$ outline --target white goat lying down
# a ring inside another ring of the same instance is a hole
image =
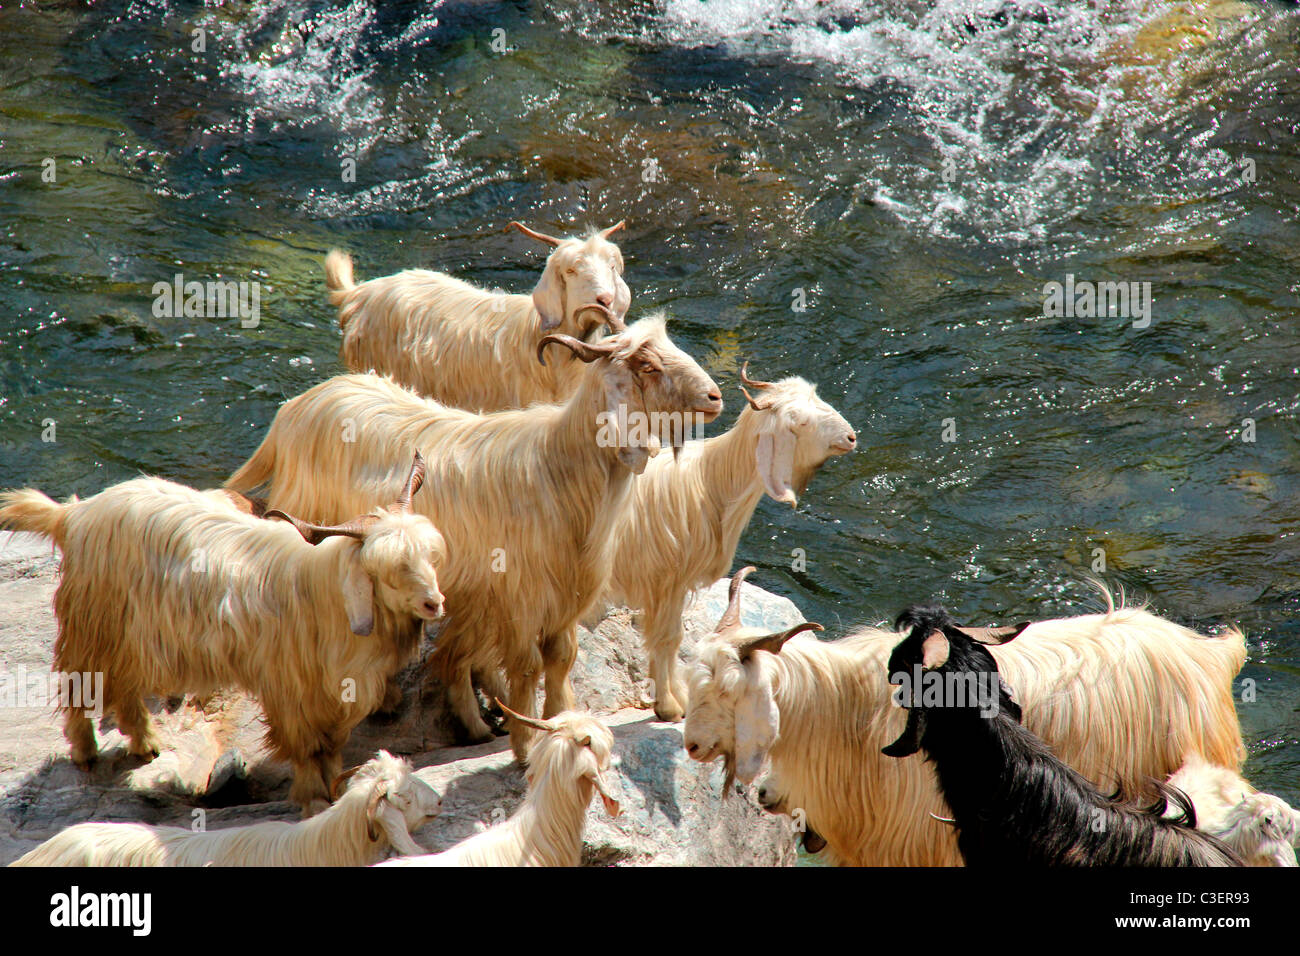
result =
[[[384,858],[391,848],[403,854],[424,852],[409,834],[440,813],[441,799],[435,790],[412,774],[409,763],[381,750],[373,759],[335,780],[335,788],[347,778],[347,790],[333,805],[311,819],[298,823],[273,821],[207,832],[132,823],[83,823],[68,828],[14,862],[11,866],[180,867],[223,866],[365,866]]]
[[[884,670],[900,634],[872,627],[830,643],[808,638],[786,641],[796,630],[772,636],[739,625],[739,582],[753,568],[745,568],[733,579],[732,602],[715,635],[697,645],[683,741],[691,757],[706,761],[722,755],[730,774],[748,784],[769,757],[772,769],[760,799],[767,807],[802,811],[814,845],[826,844],[832,861],[844,865],[959,865],[960,859],[949,825],[934,818],[947,816],[930,767],[921,761],[895,761],[879,752],[901,734],[905,714],[892,701]],[[1116,608],[1107,593],[1108,613],[1030,623],[1013,644],[991,649],[1003,677],[1015,690],[1029,729],[1049,743],[1060,758],[1104,789],[1118,784],[1138,794],[1150,779],[1166,779],[1188,753],[1199,753],[1213,763],[1239,768],[1245,754],[1232,696],[1232,681],[1246,658],[1243,634],[1233,630],[1208,638],[1137,608]]]
[[[1279,797],[1258,791],[1235,771],[1208,763],[1198,755],[1192,755],[1166,783],[1186,793],[1194,805],[1198,829],[1215,836],[1230,847],[1250,866],[1296,867],[1297,859],[1294,847],[1300,843],[1300,813]]]
[[[582,837],[587,807],[598,792],[609,816],[616,817],[621,813],[618,801],[611,796],[602,775],[609,766],[614,737],[604,723],[586,714],[566,712],[546,721],[525,717],[500,706],[511,718],[546,732],[533,745],[526,764],[529,788],[523,803],[509,819],[494,827],[465,840],[442,853],[389,860],[379,866],[451,867],[464,866],[576,866],[581,863]]]
[[[352,260],[340,251],[330,251],[325,264],[330,301],[339,308],[339,323],[343,333],[339,357],[351,371],[381,373],[429,398],[472,411],[494,411],[562,401],[575,391],[582,374],[580,363],[570,356],[543,366],[533,359],[544,334],[554,331],[588,341],[605,322],[612,332],[622,330],[631,295],[622,277],[624,265],[620,249],[607,238],[621,227],[623,222],[580,239],[559,239],[533,231],[514,221],[510,226],[554,248],[532,296],[489,292],[440,272],[413,269],[354,285]]]
[[[577,623],[607,586],[615,523],[625,504],[633,478],[664,442],[682,439],[674,423],[711,421],[723,407],[717,386],[692,359],[669,340],[662,319],[651,316],[593,344],[562,335],[547,336],[542,345],[562,345],[579,356],[584,373],[580,389],[565,403],[481,415],[442,406],[378,376],[338,376],[285,403],[258,449],[226,485],[244,493],[269,482],[269,504],[319,521],[336,520],[389,497],[396,478],[391,463],[394,449],[418,446],[429,455],[430,486],[418,505],[446,537],[448,557],[438,574],[447,597],[448,615],[430,659],[431,673],[446,683],[453,708],[472,742],[491,739],[471,682],[472,673],[508,676],[508,705],[529,717],[535,713],[538,675],[545,675],[546,717],[574,707],[568,675],[577,654]],[[512,745],[522,761],[531,731],[516,723],[511,728]]]
[[[292,761],[295,773],[291,796],[309,814],[328,806],[328,785],[341,771],[341,752],[353,728],[383,702],[387,681],[417,652],[422,624],[442,618],[444,607],[434,563],[443,560],[444,541],[427,518],[410,512],[410,502],[423,480],[424,466],[418,453],[398,499],[390,506],[333,528],[254,517],[222,491],[201,492],[154,477],[123,482],[81,502],[74,497],[61,506],[33,488],[0,494],[0,525],[50,536],[64,554],[55,604],[59,627],[53,668],[60,673],[103,673],[104,710],[113,710],[132,754],[151,757],[161,749],[143,698],[147,695],[207,694],[228,686],[256,695],[266,714],[268,740],[277,757]],[[85,767],[98,756],[94,729],[83,702],[62,700],[73,762]]]
[[[704,440],[686,443],[677,461],[663,455],[651,462],[635,484],[616,531],[617,550],[611,566],[609,602],[643,609],[642,629],[655,693],[655,713],[663,721],[681,720],[687,692],[677,670],[677,656],[682,640],[682,615],[688,594],[723,577],[732,566],[739,539],[764,492],[775,500],[795,506],[811,478],[830,457],[845,454],[856,446],[854,430],[831,406],[817,396],[815,386],[796,376],[772,383],[748,379],[747,362],[741,373],[742,382],[762,393],[757,400],[745,392],[748,404],[728,433]]]

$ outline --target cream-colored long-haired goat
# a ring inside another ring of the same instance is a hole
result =
[[[544,722],[513,713],[501,705],[512,718],[545,732],[533,745],[527,761],[528,791],[523,803],[509,819],[441,853],[389,860],[379,866],[456,867],[578,866],[581,862],[582,837],[587,808],[595,794],[599,794],[609,816],[616,817],[621,813],[618,801],[611,795],[602,774],[609,766],[614,736],[602,722],[586,714],[566,712]]]
[[[789,812],[801,810],[808,829],[826,842],[831,860],[843,865],[960,865],[950,826],[934,818],[947,816],[928,763],[887,758],[880,751],[903,730],[904,712],[893,704],[885,670],[892,649],[902,638],[895,632],[870,627],[833,642],[764,634],[739,626],[739,582],[751,568],[745,568],[733,580],[732,602],[715,635],[697,645],[684,733],[686,751],[698,761],[723,756],[730,774],[748,784],[770,757],[772,772],[763,785],[762,803]],[[1107,593],[1108,613],[1031,623],[1012,644],[991,648],[1003,678],[1014,689],[1028,728],[1048,742],[1063,760],[1104,788],[1118,784],[1136,793],[1151,779],[1164,780],[1192,752],[1214,763],[1239,768],[1245,753],[1232,696],[1232,681],[1245,660],[1244,637],[1234,629],[1210,638],[1136,608],[1116,608]]]
[[[245,492],[269,482],[269,504],[319,521],[333,520],[391,496],[397,478],[390,465],[392,450],[416,444],[429,455],[430,487],[418,505],[446,537],[449,557],[439,574],[449,609],[431,660],[431,673],[446,682],[455,711],[472,741],[491,739],[471,682],[472,674],[506,673],[510,708],[532,717],[538,674],[545,674],[546,717],[574,706],[568,675],[577,654],[576,624],[606,586],[611,566],[614,523],[624,508],[631,481],[665,440],[680,440],[683,418],[710,421],[723,407],[718,388],[697,364],[669,340],[661,318],[648,318],[594,344],[561,335],[547,336],[542,345],[559,344],[579,355],[586,371],[579,389],[566,403],[481,415],[439,405],[378,376],[340,376],[317,386],[282,406],[260,448],[226,485]],[[516,723],[510,729],[516,755],[523,760],[529,731]]]
[[[333,528],[261,518],[243,512],[225,492],[201,492],[158,478],[139,478],[115,485],[88,499],[58,504],[32,488],[0,494],[0,526],[52,537],[64,555],[54,604],[58,621],[54,668],[58,673],[103,673],[104,709],[113,711],[134,755],[155,756],[161,748],[143,699],[147,695],[206,694],[226,686],[255,694],[264,709],[273,752],[295,766],[291,796],[309,815],[328,805],[328,786],[341,769],[341,751],[353,728],[383,701],[387,681],[417,652],[422,624],[442,618],[443,601],[434,564],[444,559],[444,540],[426,517],[410,512],[410,500],[423,479],[423,463],[418,454],[395,504]],[[81,703],[61,700],[73,761],[86,767],[98,753],[92,721]]]
[[[682,613],[689,592],[711,584],[731,569],[739,539],[764,492],[774,499],[793,506],[826,459],[852,451],[857,441],[852,427],[828,404],[817,396],[815,386],[796,376],[772,384],[747,378],[747,364],[740,374],[743,382],[761,393],[757,400],[745,392],[748,403],[731,429],[723,435],[687,443],[677,461],[664,456],[651,462],[636,483],[619,525],[608,596],[612,602],[643,609],[642,627],[655,694],[655,713],[662,721],[681,720],[687,692],[676,668],[682,637]]]
[[[1300,813],[1279,797],[1258,791],[1234,770],[1209,763],[1194,753],[1166,783],[1184,792],[1193,801],[1198,828],[1216,837],[1233,849],[1248,866],[1297,867],[1295,847],[1300,841]]]
[[[612,331],[621,330],[631,295],[622,277],[623,257],[609,236],[623,226],[622,222],[580,238],[560,239],[511,223],[525,234],[553,247],[542,275],[531,295],[493,293],[437,271],[409,270],[354,285],[352,260],[340,251],[329,252],[325,265],[330,301],[339,308],[339,323],[343,333],[339,357],[351,371],[381,373],[431,399],[473,411],[493,411],[563,401],[577,388],[582,366],[574,357],[559,357],[544,367],[532,359],[544,334],[558,332],[588,341],[605,322]]]
[[[14,862],[11,866],[176,867],[227,866],[368,866],[385,857],[391,848],[401,854],[424,853],[409,834],[439,813],[442,800],[435,790],[412,774],[409,763],[381,750],[376,757],[350,772],[346,790],[333,805],[311,819],[298,823],[274,821],[199,833],[188,829],[129,823],[87,823],[71,826]]]

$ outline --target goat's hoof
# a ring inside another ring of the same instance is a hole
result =
[[[88,757],[80,758],[75,757],[71,758],[73,764],[80,770],[88,773],[92,772],[98,760],[98,755],[95,754]]]
[[[681,721],[684,716],[684,709],[679,705],[655,705],[655,712],[657,719],[663,722],[675,723]]]
[[[497,738],[507,736],[509,735],[509,731],[502,725],[497,725],[490,728],[492,737]]]

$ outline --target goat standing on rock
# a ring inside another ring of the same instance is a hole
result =
[[[443,617],[443,597],[434,565],[444,560],[444,540],[427,518],[411,512],[411,498],[423,483],[424,463],[418,453],[396,502],[336,526],[313,525],[280,513],[289,523],[246,513],[225,491],[200,492],[162,479],[145,477],[117,484],[88,499],[59,504],[32,488],[0,494],[0,526],[52,537],[64,555],[55,603],[59,627],[53,668],[59,673],[103,673],[104,710],[114,710],[132,754],[151,758],[161,750],[144,695],[206,694],[232,686],[256,696],[266,713],[268,741],[276,755],[293,763],[295,774],[290,796],[309,815],[328,806],[329,784],[341,770],[341,752],[353,728],[382,703],[389,679],[417,653],[422,627]],[[99,753],[93,726],[84,702],[61,700],[73,762],[86,768]]]
[[[904,759],[922,749],[935,766],[940,790],[954,817],[958,845],[967,866],[1234,866],[1242,863],[1226,845],[1196,830],[1193,805],[1182,792],[1159,785],[1156,806],[1141,809],[1106,795],[1054,755],[1048,746],[1020,723],[1022,714],[985,644],[1002,645],[1016,638],[1029,624],[1008,628],[959,628],[943,608],[914,606],[901,614],[895,627],[911,631],[892,653],[888,665],[889,681],[899,686],[898,700],[908,712],[904,730],[895,742],[882,749],[887,756]],[[1183,812],[1177,820],[1161,817],[1171,802]]]
[[[682,719],[688,691],[678,674],[677,657],[683,636],[682,615],[689,591],[711,584],[732,568],[738,541],[763,494],[793,507],[821,466],[833,456],[846,454],[856,447],[856,436],[850,425],[816,393],[816,387],[797,376],[772,383],[747,378],[748,362],[741,372],[742,383],[760,392],[756,399],[743,389],[748,403],[730,430],[719,436],[687,443],[676,461],[664,457],[651,462],[635,484],[619,525],[608,598],[644,612],[642,628],[655,694],[655,714],[663,721]]]
[[[419,505],[446,538],[449,557],[439,576],[448,600],[448,615],[430,659],[430,674],[445,683],[451,703],[471,742],[492,739],[472,686],[472,674],[507,677],[509,706],[526,717],[535,714],[538,676],[545,676],[545,718],[574,706],[568,675],[578,653],[577,623],[608,585],[616,524],[628,500],[632,482],[664,444],[684,441],[687,424],[710,422],[722,409],[721,395],[712,379],[668,337],[662,318],[651,316],[593,344],[560,334],[546,336],[537,350],[559,346],[578,356],[584,372],[579,389],[564,403],[481,415],[440,405],[373,374],[337,376],[288,401],[278,412],[262,444],[226,485],[244,493],[269,482],[269,504],[319,521],[337,520],[392,494],[392,449],[416,444],[429,454],[430,490]],[[523,761],[531,729],[516,722],[509,728],[516,756]]]

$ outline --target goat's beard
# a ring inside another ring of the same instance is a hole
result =
[[[725,779],[722,796],[725,800],[731,793],[736,780],[736,759],[734,753],[725,753],[724,758]]]
[[[902,732],[894,742],[882,749],[882,753],[888,756],[899,758],[906,757],[916,753],[920,748],[926,725],[926,716],[922,708],[908,708],[906,724]]]

